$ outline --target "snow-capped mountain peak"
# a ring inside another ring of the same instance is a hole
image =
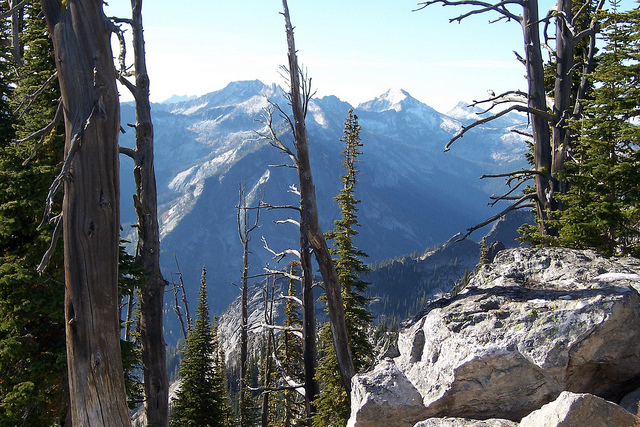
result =
[[[174,104],[171,113],[176,114],[180,114],[191,115],[203,109],[212,107],[233,106],[244,103],[257,96],[270,98],[284,95],[284,90],[275,84],[266,85],[259,80],[253,80],[249,81],[242,81],[232,82],[222,89],[204,95],[196,99]]]
[[[363,103],[358,106],[359,109],[371,112],[381,112],[390,110],[401,111],[403,110],[403,103],[409,99],[413,100],[409,93],[402,89],[389,89],[388,91],[372,100]]]

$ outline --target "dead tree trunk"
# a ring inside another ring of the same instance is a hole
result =
[[[8,0],[9,9],[14,11],[11,14],[11,50],[13,61],[17,68],[22,67],[23,63],[22,56],[23,58],[23,47],[20,41],[20,35],[22,32],[24,24],[24,8],[19,5],[24,2],[17,0]]]
[[[554,87],[554,100],[553,113],[558,119],[552,129],[552,136],[553,158],[551,168],[551,175],[557,177],[564,169],[564,165],[570,144],[571,131],[568,127],[568,121],[571,117],[571,100],[575,47],[575,41],[569,24],[572,20],[572,0],[558,0],[557,4],[558,12],[565,18],[556,20],[556,75]],[[565,193],[568,189],[564,180],[558,179],[554,184],[553,192]]]
[[[119,106],[108,26],[100,0],[72,0],[62,3],[58,0],[41,0],[52,38],[64,111],[66,132],[65,159],[60,178],[64,183],[63,213],[65,282],[65,310],[68,370],[72,420],[75,426],[130,426],[126,399],[119,341],[118,296],[117,284],[118,274],[119,202],[118,157]]]
[[[301,274],[301,287],[303,335],[303,355],[305,386],[305,403],[307,419],[311,420],[311,417],[315,411],[315,405],[314,401],[319,393],[319,387],[315,377],[317,366],[317,351],[316,324],[314,304],[315,300],[313,293],[313,282],[311,260],[311,248],[305,223],[301,217],[300,226],[300,252]]]
[[[286,31],[287,35],[290,83],[290,98],[293,116],[294,144],[296,149],[298,165],[297,169],[301,196],[301,222],[307,225],[307,231],[309,242],[313,248],[316,259],[325,285],[329,312],[330,324],[342,382],[349,397],[351,389],[351,379],[355,372],[350,352],[340,285],[335,268],[322,231],[319,225],[315,189],[311,171],[308,147],[308,142],[305,121],[307,102],[302,99],[300,89],[300,75],[294,38],[287,2],[283,0],[283,5]]]
[[[259,226],[260,206],[256,210],[256,215],[254,224],[249,224],[249,211],[243,187],[241,183],[239,190],[239,203],[237,207],[237,221],[239,238],[243,246],[243,266],[241,278],[241,337],[240,380],[239,399],[240,425],[243,426],[249,425],[248,402],[247,368],[248,350],[248,280],[249,264],[248,259],[249,251],[250,233]]]
[[[161,273],[159,259],[160,252],[159,229],[157,210],[157,195],[154,164],[154,137],[149,96],[149,78],[147,72],[142,19],[142,0],[131,0],[132,11],[131,28],[132,26],[135,75],[135,85],[121,75],[118,80],[129,89],[135,98],[136,112],[135,137],[136,145],[135,150],[120,150],[134,159],[134,176],[136,193],[133,198],[138,221],[137,225],[138,235],[136,257],[145,274],[145,283],[140,292],[140,338],[143,366],[143,381],[145,397],[145,409],[149,426],[163,427],[168,425],[168,379],[166,369],[166,353],[163,332],[163,301],[166,282]]]
[[[538,0],[487,3],[470,0],[430,0],[419,3],[421,9],[437,3],[447,6],[471,6],[473,9],[449,20],[459,22],[468,17],[484,13],[497,13],[502,16],[492,22],[506,20],[519,22],[523,31],[525,57],[520,59],[527,69],[528,92],[510,91],[483,101],[475,101],[473,105],[491,103],[488,111],[498,104],[509,103],[516,104],[490,117],[481,119],[463,128],[445,147],[446,152],[452,143],[463,136],[468,130],[515,110],[528,113],[532,128],[534,169],[500,175],[519,182],[517,186],[533,178],[537,192],[519,198],[510,196],[513,189],[494,200],[517,200],[505,210],[484,223],[469,229],[469,233],[504,215],[508,211],[525,206],[523,202],[530,200],[536,203],[539,232],[542,237],[556,235],[557,231],[549,224],[554,212],[563,208],[554,194],[567,192],[566,184],[561,179],[565,161],[572,142],[572,134],[568,126],[568,119],[578,120],[581,112],[581,102],[586,93],[587,80],[585,76],[591,71],[594,60],[595,38],[598,31],[597,12],[603,8],[604,0],[599,0],[593,9],[590,4],[586,4],[573,16],[571,0],[559,0],[544,18],[539,17]],[[545,24],[545,45],[556,62],[552,106],[547,103],[540,28],[540,24]],[[579,42],[589,36],[589,47],[582,67],[583,79],[576,92],[573,84],[574,56]],[[577,21],[578,15],[592,13],[591,23],[584,29]],[[547,36],[546,31],[552,18],[556,21],[554,36]],[[522,16],[510,11],[511,7],[522,7]],[[555,50],[548,44],[550,40],[555,40]]]
[[[523,13],[521,23],[523,32],[528,84],[528,107],[533,111],[546,112],[546,94],[544,80],[544,71],[540,40],[538,5],[538,0],[530,0],[523,3]],[[551,198],[551,175],[552,155],[549,126],[549,122],[538,114],[530,114],[531,123],[534,142],[534,157],[536,174],[534,180],[536,185],[537,199],[537,217],[539,221],[540,234],[544,236],[549,234],[547,222]]]

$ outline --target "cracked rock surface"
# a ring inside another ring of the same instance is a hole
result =
[[[543,405],[556,399],[561,392],[590,393],[615,402],[640,385],[640,261],[632,258],[607,259],[591,251],[546,248],[542,249],[518,248],[499,252],[493,263],[484,266],[473,275],[467,288],[455,297],[434,302],[408,327],[399,333],[397,345],[399,356],[382,360],[372,371],[355,377],[353,381],[351,426],[412,426],[417,422],[436,417],[455,417],[479,420],[495,418],[517,421]]]

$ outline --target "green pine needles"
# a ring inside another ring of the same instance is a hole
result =
[[[170,425],[178,427],[224,427],[229,426],[230,419],[227,399],[223,365],[224,361],[218,352],[217,343],[217,331],[215,335],[210,320],[207,298],[206,275],[206,269],[203,268],[201,284],[194,328],[187,338],[179,373],[182,381],[181,388],[173,405]]]
[[[640,12],[638,8],[622,13],[616,12],[614,3],[614,11],[604,15],[602,34],[606,45],[599,57],[597,67],[592,77],[595,84],[592,99],[585,103],[583,119],[572,123],[573,129],[579,136],[573,150],[571,159],[567,164],[567,179],[571,189],[560,199],[568,208],[560,214],[559,227],[559,245],[579,248],[594,248],[606,256],[621,255],[640,256],[640,109],[640,87],[637,80],[640,75]]]
[[[334,199],[338,202],[341,212],[341,218],[335,221],[335,229],[327,233],[327,238],[335,241],[332,250],[337,273],[342,287],[342,295],[349,338],[349,344],[356,372],[360,371],[371,363],[372,346],[368,338],[372,317],[367,308],[367,300],[363,293],[370,284],[359,278],[369,270],[362,260],[367,254],[355,247],[352,240],[358,233],[357,207],[360,202],[354,194],[358,171],[356,167],[362,144],[360,140],[361,127],[353,110],[349,110],[344,129],[344,137],[340,140],[346,144],[342,154],[345,173],[341,175],[343,187],[338,195]],[[316,400],[316,413],[313,420],[313,426],[344,426],[350,415],[349,399],[338,375],[338,367],[329,325],[324,324],[320,333],[320,345],[323,355],[319,363],[316,375],[321,387],[320,395]]]

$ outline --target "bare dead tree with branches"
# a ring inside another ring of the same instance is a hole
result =
[[[51,187],[49,200],[64,185],[62,216],[64,236],[65,282],[65,316],[69,383],[72,424],[79,426],[129,426],[130,422],[126,399],[119,339],[118,294],[119,194],[118,167],[118,138],[120,115],[109,32],[102,1],[92,0],[61,2],[57,0],[40,0],[54,46],[55,60],[62,98],[66,133],[64,162],[60,174]]]
[[[248,412],[247,382],[248,336],[248,283],[249,263],[248,259],[249,251],[250,234],[259,227],[260,211],[260,202],[255,210],[256,214],[252,222],[249,217],[252,210],[247,204],[247,198],[244,187],[241,183],[239,186],[239,202],[236,207],[237,211],[237,221],[238,233],[243,249],[243,264],[241,276],[241,329],[240,385],[239,393],[240,425],[242,426],[249,425]]]
[[[174,310],[180,322],[183,335],[185,342],[192,327],[192,320],[190,315],[183,277],[178,261],[177,257],[174,253],[175,262],[177,271],[176,274],[178,278],[178,284],[173,279],[173,274],[171,275],[172,279],[172,287],[174,295]],[[179,303],[179,294],[181,293],[181,299]]]
[[[136,193],[133,197],[134,206],[138,221],[136,225],[138,236],[136,251],[136,261],[144,269],[145,283],[140,292],[140,340],[142,353],[143,379],[145,398],[145,411],[149,425],[162,426],[168,425],[168,378],[166,370],[166,353],[163,332],[163,318],[164,290],[167,283],[161,273],[159,260],[160,250],[159,227],[157,211],[157,194],[154,163],[154,136],[149,95],[149,77],[147,71],[142,18],[142,0],[131,0],[132,19],[112,18],[113,21],[130,25],[132,32],[134,62],[133,73],[127,70],[125,59],[125,46],[121,30],[114,29],[121,43],[119,80],[134,96],[136,111],[136,124],[128,125],[134,128],[136,145],[134,149],[120,147],[120,153],[127,155],[134,161],[134,177]],[[135,84],[128,80],[130,74],[135,78]]]
[[[310,249],[313,249],[326,289],[330,323],[342,382],[349,396],[351,389],[351,379],[355,372],[348,344],[348,338],[341,294],[341,288],[334,265],[318,220],[318,212],[314,184],[310,164],[308,141],[305,119],[310,99],[313,94],[310,87],[310,80],[304,77],[298,64],[297,54],[287,1],[283,0],[283,13],[287,38],[288,52],[288,66],[283,69],[288,76],[290,89],[288,97],[292,110],[292,116],[287,115],[278,105],[272,104],[272,109],[265,116],[266,133],[261,135],[273,145],[289,156],[297,172],[300,198],[300,237],[301,247],[300,254],[303,271],[310,262]],[[287,147],[280,139],[272,124],[273,108],[279,112],[288,125],[293,136],[294,151]],[[312,293],[303,294],[303,299],[312,298]],[[304,283],[303,290],[308,286]],[[311,275],[309,269],[309,281]]]
[[[567,120],[579,118],[588,83],[586,77],[592,69],[594,61],[596,35],[599,29],[595,14],[604,6],[604,0],[598,0],[594,7],[592,0],[586,0],[581,8],[574,14],[571,0],[560,0],[544,17],[540,19],[538,0],[505,0],[494,2],[471,0],[432,0],[418,3],[418,11],[439,3],[444,6],[465,6],[471,9],[449,20],[458,23],[472,16],[493,12],[499,16],[490,23],[506,20],[516,22],[522,27],[524,47],[524,57],[516,53],[517,59],[525,66],[528,92],[511,91],[479,101],[474,101],[473,105],[488,105],[484,112],[492,111],[497,105],[510,104],[507,108],[489,117],[481,119],[461,129],[445,146],[445,152],[457,140],[475,127],[496,119],[513,111],[527,113],[530,121],[533,150],[534,168],[509,175],[509,185],[515,178],[519,188],[522,182],[534,180],[536,192],[520,197],[514,197],[511,190],[495,200],[512,200],[512,204],[490,220],[469,229],[467,235],[512,210],[535,204],[541,236],[555,235],[555,231],[549,223],[554,211],[562,208],[555,195],[567,191],[566,186],[561,177],[572,142],[572,135]],[[547,99],[544,74],[543,48],[547,49],[556,66],[552,99]],[[589,41],[583,52],[583,64],[575,64],[574,60],[578,44],[587,37]],[[579,65],[582,67],[582,80],[576,92],[572,90],[574,74]],[[593,18],[584,28],[580,28],[579,20],[587,13],[592,13]],[[548,32],[551,22],[555,20],[555,34],[549,36]],[[550,40],[555,40],[555,46],[551,47]]]
[[[300,269],[300,275],[295,274],[293,267],[290,271],[282,270],[271,270],[267,267],[267,272],[283,275],[291,280],[299,282],[301,286],[301,299],[298,301],[302,308],[302,325],[305,403],[306,417],[310,420],[315,410],[314,401],[319,392],[319,386],[315,377],[317,366],[317,340],[315,310],[314,306],[313,277],[311,261],[311,249],[303,220],[297,221],[290,218],[282,221],[276,221],[277,224],[293,224],[298,227],[299,233],[300,250],[288,249],[278,252],[271,249],[263,236],[264,249],[273,254],[273,258],[278,262],[288,255],[296,256]],[[267,127],[270,135],[275,135],[271,119],[273,110],[265,111]],[[267,209],[281,208],[286,209],[295,209],[301,216],[302,208],[290,206],[267,206]],[[300,195],[296,187],[292,185],[290,192]],[[272,144],[286,153],[286,147],[282,148],[277,143]]]

